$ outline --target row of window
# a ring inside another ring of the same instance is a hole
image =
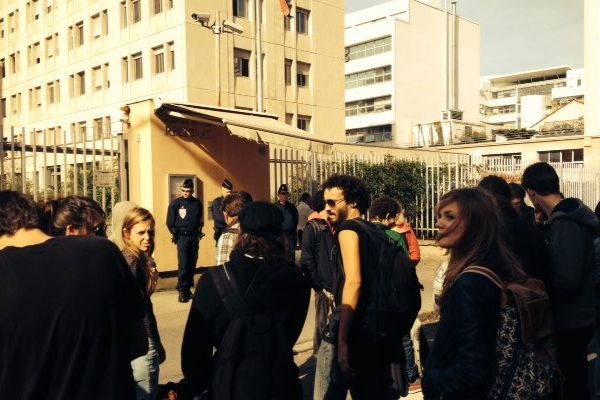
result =
[[[571,162],[584,162],[584,153],[583,149],[568,149],[566,150],[538,151],[538,157],[539,161],[552,163]],[[510,153],[508,154],[504,154],[486,155],[482,157],[488,166],[497,164],[514,163],[521,164],[521,153]]]
[[[142,1],[147,1],[150,12],[154,15],[162,13],[166,9],[173,9],[173,0],[122,0],[120,3],[120,24],[122,29],[130,25],[139,22],[142,18]],[[26,3],[26,23],[30,24],[40,19],[42,12],[49,14],[55,9],[55,5],[61,5],[55,0],[32,0]],[[8,14],[7,18],[0,18],[0,39],[6,38],[7,34],[13,34],[19,30],[19,9],[17,8]],[[91,37],[96,38],[102,35],[106,35],[108,31],[108,27],[107,10],[103,10],[102,14],[99,13],[91,17]],[[75,42],[83,45],[83,20],[78,23],[68,28],[73,30]],[[76,0],[68,0],[72,2]]]
[[[153,76],[175,68],[174,42],[168,42],[167,44],[154,47],[151,52]],[[131,81],[143,78],[144,63],[143,54],[140,52],[121,58],[121,65],[122,83],[126,84]],[[96,92],[110,88],[110,63],[104,63],[91,68],[91,91]],[[86,71],[85,70],[69,75],[69,98],[75,98],[86,94],[87,87],[86,78]],[[60,102],[60,90],[61,84],[60,80],[55,80],[45,84],[46,103],[50,105]],[[42,85],[29,89],[29,109],[34,110],[42,107]],[[13,116],[21,113],[21,93],[16,93],[10,96],[10,111]],[[2,117],[6,117],[6,99],[2,98]]]
[[[388,141],[392,139],[392,127],[390,123],[386,125],[374,126],[355,129],[350,129],[346,130],[346,143],[366,143],[375,142]]]
[[[349,74],[345,76],[345,85],[346,89],[355,88],[374,84],[389,81],[391,81],[392,75],[391,70],[391,66],[387,66]]]
[[[296,29],[297,33],[304,34],[309,34],[310,30],[309,21],[310,11],[308,10],[296,7],[296,12],[295,16],[284,17],[284,26],[285,30],[290,31],[291,29],[291,19],[294,18],[296,22]],[[241,18],[248,18],[248,1],[255,1],[253,0],[232,0],[233,16]],[[261,0],[261,7],[263,2],[262,0]]]
[[[391,51],[391,36],[388,36],[358,44],[346,47],[345,50],[346,62],[374,55]]]
[[[250,77],[250,63],[252,52],[242,49],[234,48],[234,76],[239,77]],[[311,64],[301,62],[297,62],[296,69],[296,82],[298,87],[310,87],[310,74]],[[292,85],[292,67],[293,61],[289,59],[285,59],[285,64],[284,68],[285,80],[286,85]]]
[[[353,116],[372,113],[382,112],[387,111],[392,109],[391,95],[390,95],[350,102],[347,102],[345,106],[345,116]]]
[[[296,127],[299,129],[306,131],[310,131],[311,120],[311,116],[303,115],[298,115],[296,119]],[[286,113],[285,118],[285,120],[286,124],[291,125],[293,124],[293,120],[294,114],[288,113]]]

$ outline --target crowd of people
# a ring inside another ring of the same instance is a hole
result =
[[[187,178],[182,185],[182,195],[168,206],[167,225],[178,251],[178,300],[192,301],[182,343],[182,380],[169,395],[183,399],[304,399],[293,350],[307,316],[312,289],[315,305],[313,351],[316,362],[313,398],[317,400],[368,399],[396,399],[421,390],[425,399],[600,399],[600,368],[590,369],[587,361],[599,352],[598,305],[600,281],[600,203],[594,212],[577,199],[563,197],[555,169],[542,161],[525,168],[520,184],[508,183],[500,176],[487,176],[475,187],[454,189],[442,195],[437,205],[437,245],[447,250],[447,260],[436,273],[434,297],[440,323],[427,359],[417,363],[410,331],[420,307],[420,285],[415,272],[422,257],[416,235],[399,200],[385,196],[372,199],[368,184],[354,176],[332,174],[315,194],[302,193],[297,207],[289,201],[289,187],[280,185],[276,202],[254,201],[248,192],[234,191],[231,181],[223,180],[223,193],[209,206],[215,223],[216,266],[203,273],[192,291],[203,222],[202,202],[193,196],[194,182]],[[117,203],[111,211],[111,237],[107,238],[107,215],[96,201],[79,195],[37,204],[21,193],[0,190],[0,399],[159,399],[159,367],[166,357],[151,300],[160,277],[153,256],[156,224],[151,212],[131,202]]]

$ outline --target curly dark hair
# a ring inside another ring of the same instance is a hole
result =
[[[0,236],[12,236],[20,229],[31,229],[40,228],[40,220],[37,206],[30,198],[19,192],[18,191],[0,191]]]
[[[394,218],[401,210],[399,202],[392,198],[387,196],[382,196],[373,200],[369,209],[369,214],[371,218],[375,217],[381,220],[386,220],[390,218]]]
[[[90,228],[99,223],[104,224],[106,219],[106,214],[100,205],[90,197],[72,195],[65,198],[60,202],[55,210],[53,220],[50,226],[53,235],[65,235],[67,226],[71,225],[78,228]]]
[[[369,208],[370,204],[370,192],[365,182],[358,178],[349,175],[333,174],[322,185],[323,190],[334,188],[338,188],[342,190],[344,194],[344,199],[349,203],[355,203],[361,214],[365,214]]]

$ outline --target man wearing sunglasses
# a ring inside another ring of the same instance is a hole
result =
[[[193,180],[188,178],[183,183],[181,189],[182,196],[174,200],[169,206],[167,216],[167,227],[173,236],[172,241],[177,245],[178,259],[178,278],[177,289],[179,293],[178,298],[179,302],[187,302],[192,298],[191,288],[193,285],[193,276],[198,256],[199,244],[199,239],[204,236],[202,232],[203,224],[203,210],[201,201],[193,196],[194,186]]]

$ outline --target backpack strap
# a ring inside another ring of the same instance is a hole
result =
[[[462,275],[466,273],[472,273],[481,275],[485,277],[490,280],[493,284],[499,288],[501,293],[501,304],[505,304],[508,299],[506,291],[506,287],[503,281],[499,278],[497,274],[490,269],[485,267],[479,266],[469,266],[462,271],[457,277],[456,279]]]
[[[248,308],[243,296],[240,292],[231,270],[227,268],[229,263],[227,262],[221,267],[210,268],[208,271],[212,278],[219,296],[225,307],[231,316],[242,314],[248,312]],[[245,295],[251,287],[256,277],[256,274],[247,288]]]

